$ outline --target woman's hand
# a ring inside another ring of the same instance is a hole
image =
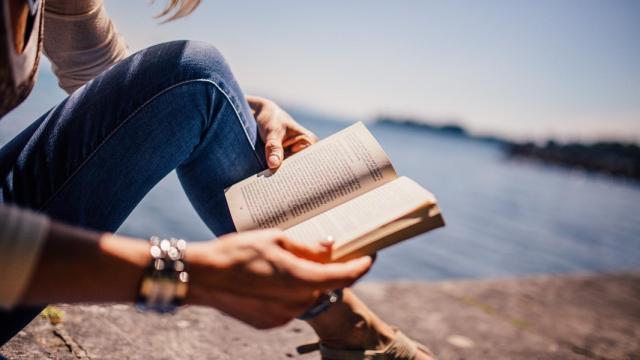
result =
[[[288,239],[282,231],[273,229],[235,233],[224,236],[218,240],[201,243],[191,244],[186,253],[191,281],[187,303],[212,306],[232,316],[257,328],[269,328],[281,325],[300,315],[311,306],[322,292],[349,286],[367,272],[371,265],[371,258],[367,256],[344,263],[322,264],[330,252],[330,246],[320,244],[316,247],[310,247],[296,243]]]
[[[271,100],[263,98],[251,96],[247,96],[246,98],[253,112],[259,128],[259,133],[265,144],[265,151],[268,168],[273,169],[278,168],[286,156],[296,153],[317,142],[317,136],[299,124],[287,113]]]
[[[309,308],[322,292],[349,286],[367,272],[371,265],[371,258],[367,256],[346,263],[324,264],[331,252],[331,246],[325,243],[312,247],[298,244],[287,238],[282,231],[272,229],[229,234],[217,240],[189,244],[184,257],[189,265],[190,285],[185,303],[212,306],[257,328],[269,328],[284,324]],[[64,302],[126,302],[134,300],[139,289],[139,281],[150,260],[149,247],[146,241],[107,233],[101,234],[53,222],[28,286],[18,303],[28,305]]]

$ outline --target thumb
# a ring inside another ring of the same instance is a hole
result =
[[[273,130],[268,133],[266,137],[265,150],[268,166],[270,169],[274,169],[280,166],[284,157],[284,152],[282,143],[284,138],[285,132],[283,128],[279,129]]]

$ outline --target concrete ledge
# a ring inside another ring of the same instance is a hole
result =
[[[365,283],[356,287],[356,291],[386,320],[401,327],[409,335],[425,343],[442,359],[640,359],[640,272],[619,274],[587,275],[476,281],[454,281],[435,283],[404,282],[398,283]],[[200,307],[189,307],[170,317],[139,313],[127,305],[59,305],[65,313],[62,323],[53,326],[47,319],[37,319],[0,350],[0,354],[9,359],[88,359],[114,358],[123,359],[285,359],[289,358],[316,359],[318,354],[299,356],[294,352],[297,345],[314,339],[314,335],[306,325],[297,321],[278,329],[266,331],[254,330],[214,310]]]

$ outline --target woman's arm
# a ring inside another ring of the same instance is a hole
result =
[[[53,64],[53,70],[59,81],[59,85],[69,94],[110,67],[127,56],[127,48],[125,42],[116,30],[104,7],[102,0],[85,0],[81,1],[59,0],[47,0],[45,4],[44,27],[44,52]]]
[[[267,328],[281,325],[304,312],[323,291],[349,286],[368,271],[372,258],[366,257],[340,264],[323,264],[318,261],[328,258],[330,247],[319,244],[316,248],[298,244],[288,239],[281,230],[272,229],[228,234],[217,240],[193,243],[187,247],[185,258],[190,279],[186,303],[214,307],[257,328]],[[60,302],[133,302],[144,270],[150,260],[149,247],[146,241],[110,234],[101,234],[53,222],[30,282],[20,302],[24,304],[42,304]]]
[[[52,222],[45,242],[40,253],[40,259],[35,268],[29,284],[22,298],[22,304],[41,304],[61,302],[130,302],[135,299],[142,274],[150,258],[148,245],[145,241],[109,234],[102,234]]]

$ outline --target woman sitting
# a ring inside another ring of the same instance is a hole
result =
[[[270,100],[243,94],[221,54],[208,43],[178,41],[156,45],[129,56],[125,45],[108,17],[101,0],[10,0],[2,2],[2,28],[12,32],[0,41],[0,117],[25,99],[33,85],[42,47],[52,64],[60,86],[71,95],[39,118],[0,150],[1,190],[0,229],[0,344],[6,342],[43,309],[43,304],[59,302],[141,302],[151,308],[166,310],[181,303],[211,306],[258,328],[271,328],[303,315],[320,337],[320,351],[326,358],[430,359],[428,351],[382,321],[347,288],[340,301],[327,302],[325,291],[348,287],[370,269],[370,256],[339,264],[318,263],[331,249],[330,242],[311,247],[292,242],[278,229],[236,233],[224,197],[225,188],[267,167],[278,168],[285,156],[284,142],[293,154],[316,142],[316,137]],[[151,188],[173,169],[198,214],[219,239],[191,244],[155,239],[150,248],[145,241],[112,234]],[[198,0],[171,0],[163,15],[184,16],[196,8]],[[174,266],[168,273],[162,263]]]

